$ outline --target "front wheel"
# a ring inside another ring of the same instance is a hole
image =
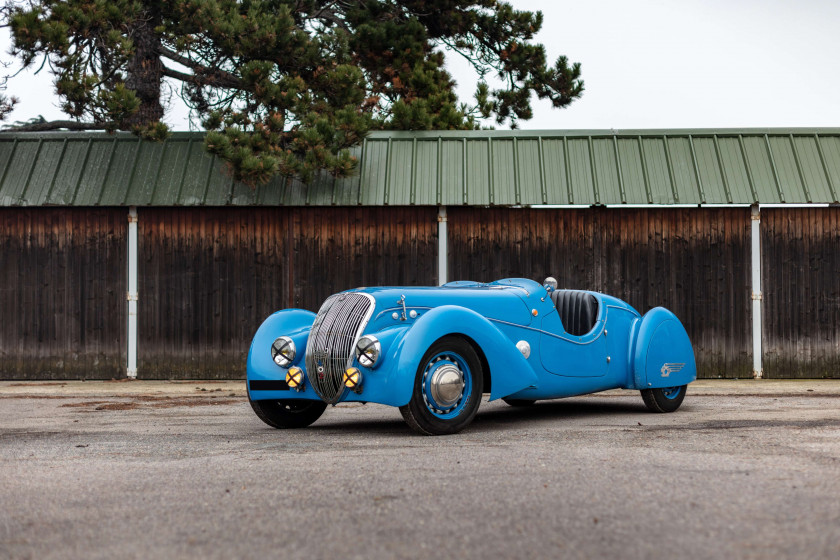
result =
[[[291,429],[307,427],[317,420],[325,411],[327,404],[321,401],[298,399],[276,400],[253,400],[249,399],[250,405],[259,418],[268,425],[280,429]]]
[[[455,336],[447,336],[433,343],[423,357],[417,370],[411,399],[407,405],[400,407],[400,411],[407,423],[416,431],[425,435],[443,435],[456,433],[464,429],[473,419],[478,409],[483,391],[483,374],[480,361],[473,347],[465,339]]]
[[[650,411],[664,413],[677,411],[684,399],[686,393],[687,385],[673,387],[641,390],[641,394],[645,404]]]

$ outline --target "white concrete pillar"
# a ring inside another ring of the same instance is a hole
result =
[[[138,323],[137,318],[138,294],[138,219],[137,208],[133,206],[128,209],[128,253],[127,258],[128,262],[127,271],[128,276],[127,281],[128,322],[127,329],[127,360],[126,373],[128,378],[137,378]]]
[[[440,206],[438,214],[438,276],[439,284],[442,285],[447,282],[447,260],[448,256],[447,235],[447,214],[445,206]]]
[[[761,265],[760,238],[760,209],[758,204],[753,204],[751,208],[751,254],[752,288],[753,350],[753,377],[760,380],[763,376],[762,359],[762,314]]]

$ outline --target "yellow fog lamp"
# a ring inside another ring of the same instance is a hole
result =
[[[304,386],[304,375],[302,369],[298,367],[292,367],[287,371],[286,378],[286,382],[289,388],[299,391],[303,390]]]
[[[357,393],[361,393],[362,377],[362,373],[358,368],[352,367],[345,370],[342,379],[343,385]]]

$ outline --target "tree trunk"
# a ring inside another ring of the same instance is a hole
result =
[[[134,54],[128,63],[127,70],[126,86],[135,91],[140,103],[138,111],[123,123],[124,128],[130,129],[136,126],[142,127],[158,121],[163,117],[164,112],[161,102],[161,90],[163,75],[163,67],[159,53],[160,40],[154,30],[161,22],[161,13],[159,2],[155,0],[145,2],[146,7],[141,18],[135,22],[132,32],[132,37],[134,45]]]

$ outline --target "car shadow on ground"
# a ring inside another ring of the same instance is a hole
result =
[[[609,399],[585,398],[568,398],[555,400],[539,401],[532,405],[523,407],[516,407],[484,401],[471,425],[465,429],[471,433],[514,430],[524,428],[535,421],[579,419],[588,417],[601,419],[611,416],[616,416],[616,422],[622,422],[621,418],[629,414],[646,413],[646,408],[639,397],[639,402]],[[362,421],[354,421],[348,417],[330,419],[329,411],[318,421],[307,429],[314,432],[349,433],[377,435],[418,435],[398,415],[395,419],[393,413],[382,407],[382,419],[373,419],[368,416]]]
[[[527,423],[534,421],[558,419],[602,418],[612,416],[619,418],[624,415],[644,413],[646,409],[640,398],[638,403],[634,402],[587,398],[583,399],[568,398],[555,400],[539,401],[529,406],[515,407],[504,405],[483,411],[480,408],[473,424],[476,429],[492,429],[496,427],[501,429],[520,423]]]

